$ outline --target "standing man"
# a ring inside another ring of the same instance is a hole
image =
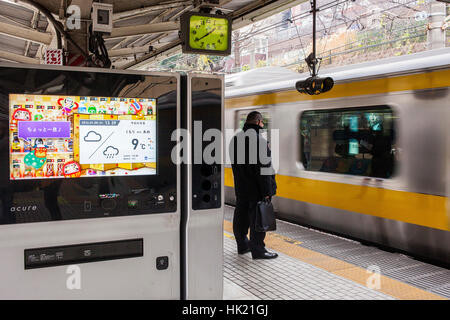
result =
[[[256,208],[257,202],[265,199],[269,201],[276,192],[276,185],[274,172],[271,166],[271,155],[268,143],[262,136],[260,131],[264,126],[262,114],[254,110],[248,114],[243,130],[234,136],[230,145],[230,153],[235,186],[236,204],[233,220],[233,231],[237,244],[238,254],[244,254],[250,251],[253,259],[273,259],[279,255],[267,251],[264,244],[265,232],[259,232],[255,231]],[[250,227],[250,241],[247,237],[248,230]]]

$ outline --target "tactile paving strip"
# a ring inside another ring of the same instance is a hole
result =
[[[224,277],[260,299],[275,300],[326,300],[377,300],[394,299],[390,296],[376,291],[308,264],[279,252],[279,258],[272,260],[253,260],[250,254],[240,255],[236,254],[236,245],[233,237],[227,232],[224,242]]]
[[[450,270],[418,261],[402,254],[387,252],[377,248],[363,245],[358,242],[286,222],[277,220],[277,229],[276,233],[294,240],[301,242],[301,247],[323,254],[365,269],[369,267],[376,267],[382,275],[388,276],[388,277],[444,297],[450,298]],[[227,207],[225,211],[225,219],[231,221],[233,214],[233,207]],[[411,298],[421,298],[420,293],[416,292]],[[405,296],[409,296],[406,291]]]

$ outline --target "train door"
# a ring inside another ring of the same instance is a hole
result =
[[[94,69],[0,64],[0,115],[0,254],[1,258],[0,299],[180,299],[180,167],[169,157],[176,142],[171,140],[171,133],[180,126],[180,77],[172,73],[129,72]]]

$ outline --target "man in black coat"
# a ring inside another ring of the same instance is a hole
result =
[[[248,114],[243,130],[235,135],[232,140],[230,146],[230,155],[232,162],[232,166],[236,199],[236,204],[233,221],[233,230],[235,238],[237,242],[238,253],[243,254],[251,251],[253,259],[273,259],[279,255],[267,251],[264,244],[265,232],[259,232],[255,231],[256,208],[257,202],[265,199],[269,201],[276,192],[276,185],[274,171],[271,165],[271,155],[268,143],[261,135],[260,130],[264,127],[262,114],[254,110]],[[250,227],[250,241],[246,236]]]

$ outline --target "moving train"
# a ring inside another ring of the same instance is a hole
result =
[[[450,265],[450,48],[446,48],[323,70],[319,76],[331,76],[335,81],[334,89],[326,93],[313,96],[301,94],[295,90],[295,83],[310,76],[277,67],[267,67],[227,76],[225,95],[225,128],[237,130],[242,127],[248,112],[258,109],[263,115],[273,155],[278,154],[278,165],[274,159],[278,189],[273,201],[278,218],[401,251],[410,255]],[[225,202],[231,204],[235,202],[231,165],[225,167]]]

